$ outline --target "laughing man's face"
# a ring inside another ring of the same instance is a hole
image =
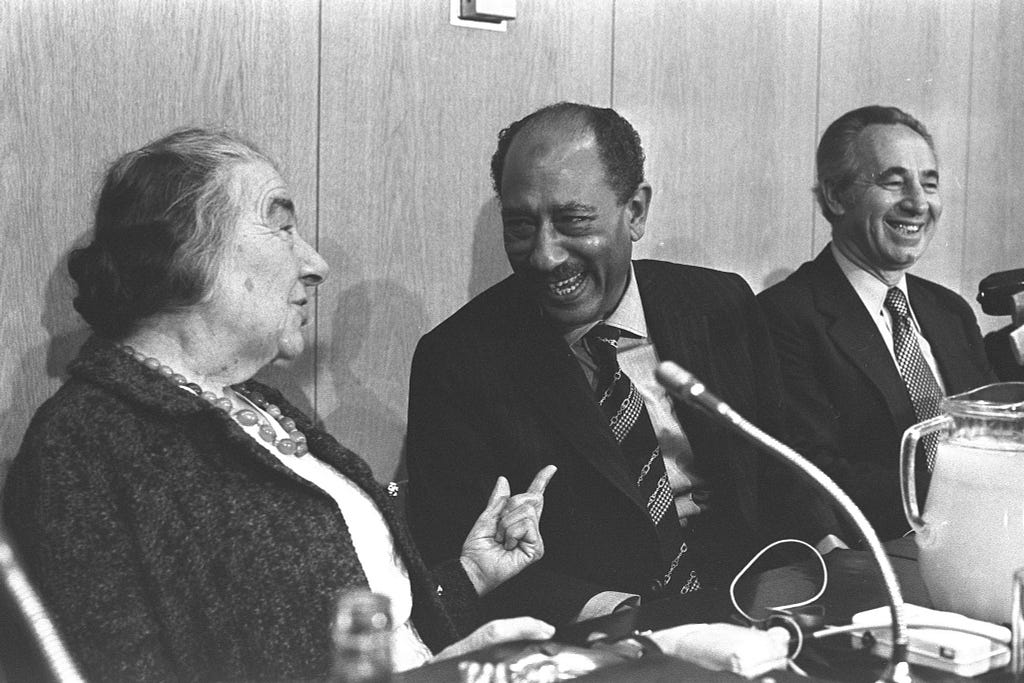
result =
[[[607,180],[607,175],[592,133],[559,134],[557,130],[525,130],[516,135],[505,159],[501,187],[502,220],[506,254],[515,273],[524,279],[547,317],[561,329],[566,330],[606,318],[620,301],[628,282],[633,242],[643,235],[650,189],[645,182],[627,202],[621,204]]]
[[[892,284],[921,257],[933,237],[942,210],[936,156],[926,140],[905,125],[869,125],[860,133],[854,148],[857,158],[858,177],[849,189],[829,197],[829,206],[837,216],[832,225],[833,241],[844,255],[888,284]]]

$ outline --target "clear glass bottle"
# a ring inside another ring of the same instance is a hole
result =
[[[386,683],[392,680],[393,661],[391,648],[392,638],[392,621],[390,600],[387,596],[373,593],[365,588],[346,592],[340,596],[332,629],[333,656],[331,672],[328,680],[332,683]]]

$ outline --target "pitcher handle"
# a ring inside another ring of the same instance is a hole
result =
[[[901,492],[904,511],[906,518],[915,532],[921,533],[925,523],[920,515],[916,489],[915,461],[918,442],[922,436],[953,424],[953,419],[945,415],[941,415],[908,427],[902,438],[900,458],[900,472]]]

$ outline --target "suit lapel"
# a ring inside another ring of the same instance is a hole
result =
[[[947,394],[955,394],[974,387],[977,383],[973,370],[968,359],[974,357],[962,335],[958,319],[942,306],[931,292],[917,285],[914,277],[908,276],[908,290],[910,302],[923,334],[928,341],[942,377]]]
[[[655,345],[660,359],[673,361],[704,382],[714,384],[716,376],[715,366],[710,360],[707,316],[687,305],[688,301],[685,296],[674,296],[664,290],[663,284],[646,272],[643,262],[636,262],[635,266],[649,334]]]
[[[716,356],[710,349],[707,315],[689,306],[688,298],[665,290],[666,284],[647,271],[643,262],[634,262],[649,335],[655,345],[659,358],[664,361],[673,361],[709,386],[719,386],[717,368],[713,360]],[[678,400],[673,400],[676,415],[681,427],[692,443],[705,423],[704,418],[695,408]]]
[[[750,390],[746,374],[738,380],[730,376],[734,360],[731,354],[715,347],[712,340],[713,320],[699,302],[707,302],[706,279],[672,275],[661,277],[658,270],[641,261],[634,263],[650,336],[656,347],[659,358],[677,363],[726,400],[735,403],[736,393]],[[675,413],[681,427],[693,450],[694,466],[719,490],[715,495],[723,509],[733,508],[748,521],[758,519],[757,507],[758,466],[751,467],[751,450],[736,441],[732,433],[700,410],[683,401],[673,400]],[[727,311],[716,305],[712,307],[716,316]]]
[[[696,292],[688,292],[687,287],[701,287],[701,283],[657,276],[659,271],[640,261],[634,263],[650,336],[661,360],[673,361],[692,374],[713,391],[720,391],[729,369],[731,357],[712,347],[711,322],[705,310],[692,303]],[[675,398],[673,403],[680,426],[692,448],[697,468],[711,477],[740,488],[751,482],[752,472],[744,466],[736,450],[727,443],[729,433],[697,408]]]
[[[510,356],[515,364],[512,375],[519,384],[523,396],[534,405],[534,410],[545,417],[554,429],[563,435],[582,458],[589,462],[630,499],[646,514],[646,507],[626,468],[605,416],[592,396],[592,391],[575,357],[559,334],[545,323],[536,307],[523,295],[513,306],[516,323],[510,336]]]
[[[876,326],[852,286],[843,274],[827,246],[815,261],[816,268],[812,272],[818,281],[815,290],[815,304],[821,314],[831,321],[827,332],[838,350],[845,355],[869,380],[877,388],[892,415],[898,420],[915,422],[914,413],[906,388],[889,351]]]

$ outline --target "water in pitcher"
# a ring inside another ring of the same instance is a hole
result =
[[[1012,576],[1015,570],[1024,566],[1024,475],[1020,447],[1010,450],[1005,442],[974,438],[969,445],[957,440],[940,440],[933,474],[923,515],[928,528],[917,536],[922,574],[935,607],[996,623],[1009,623],[1011,611]]]

